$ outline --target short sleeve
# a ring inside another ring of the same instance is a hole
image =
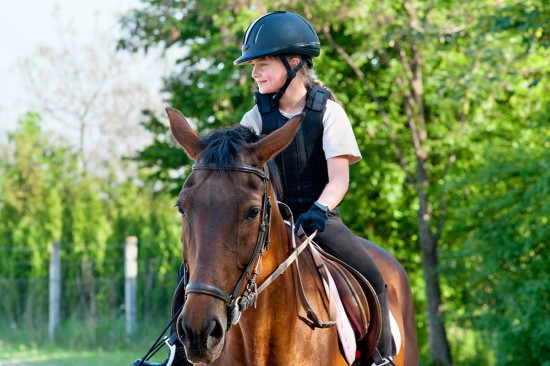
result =
[[[256,105],[244,115],[240,122],[240,124],[253,129],[254,131],[257,135],[261,135],[262,127],[262,122],[261,115],[259,111],[257,106]]]
[[[349,119],[344,109],[337,103],[331,100],[327,100],[326,108],[323,119],[324,130],[323,137],[323,148],[327,159],[339,156],[347,156],[351,164],[358,162],[362,157]]]

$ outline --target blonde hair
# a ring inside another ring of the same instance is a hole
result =
[[[331,94],[332,99],[337,103],[341,104],[332,90],[329,89],[318,77],[314,69],[305,63],[302,68],[298,71],[298,75],[302,80],[307,90],[314,84],[328,90]],[[301,55],[292,55],[286,57],[289,61],[293,58],[301,58]]]

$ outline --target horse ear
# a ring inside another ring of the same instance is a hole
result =
[[[171,130],[174,137],[181,147],[185,150],[189,157],[195,161],[204,148],[205,146],[199,134],[191,127],[186,119],[181,112],[175,109],[169,107],[165,109],[169,118]]]
[[[247,145],[252,155],[256,158],[257,162],[261,165],[272,159],[281,151],[289,145],[300,126],[300,124],[305,116],[305,113],[295,116],[278,129],[274,131],[261,140],[257,142]]]

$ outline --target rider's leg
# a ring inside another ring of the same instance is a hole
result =
[[[376,293],[380,303],[382,316],[382,330],[380,340],[378,344],[378,349],[382,357],[386,358],[390,356],[392,351],[391,347],[392,343],[387,290],[383,277],[378,267],[356,235],[351,232],[344,224],[338,214],[338,210],[334,210],[329,215],[326,227],[322,233],[318,233],[314,241],[320,245],[327,252],[339,258],[360,272],[369,282]]]
[[[184,348],[180,341],[176,339],[175,342],[176,347],[175,350],[175,356],[171,366],[188,366],[193,365],[188,362],[186,357]],[[166,366],[169,360],[169,358],[162,363],[156,363],[145,361],[142,362],[140,358],[139,360],[134,361],[133,366]],[[183,261],[178,270],[176,289],[177,289],[180,282],[185,279],[186,273],[186,265]],[[175,332],[173,325],[170,328],[170,336],[172,337]]]
[[[333,210],[329,215],[325,230],[317,234],[314,241],[322,247],[327,252],[339,258],[360,272],[370,283],[376,293],[382,293],[385,288],[385,284],[384,279],[377,265],[368,253],[367,249],[360,241],[358,237],[344,224],[338,214],[338,210]]]
[[[184,348],[178,338],[175,343],[176,347],[175,357],[172,366],[190,366],[191,364],[187,360]],[[187,267],[185,262],[182,262],[178,270],[176,288],[177,289],[181,281],[185,281],[185,285],[188,281],[187,274]],[[174,324],[170,329],[170,333],[172,336],[175,332]],[[183,300],[181,306],[183,306],[184,302],[184,298]]]
[[[392,355],[392,343],[391,326],[389,314],[388,295],[388,290],[386,285],[382,293],[377,293],[377,296],[380,303],[381,308],[382,320],[382,326],[380,339],[377,346],[379,353],[382,358],[386,358]]]

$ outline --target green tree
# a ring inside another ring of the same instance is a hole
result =
[[[550,214],[548,154],[549,140],[547,134],[546,143],[537,148],[533,146],[521,146],[511,149],[507,146],[495,146],[494,151],[488,153],[486,165],[461,182],[460,194],[471,203],[458,211],[462,221],[455,221],[451,231],[460,239],[462,245],[446,255],[449,264],[446,270],[450,284],[460,289],[459,295],[466,308],[454,310],[463,315],[457,319],[467,326],[477,330],[486,338],[486,345],[493,349],[498,365],[513,365],[519,362],[538,363],[545,358],[549,350],[547,340],[550,333],[550,321],[547,308],[550,298],[547,291],[550,278],[547,270],[550,263],[548,218]]]
[[[545,359],[548,352],[547,337],[550,330],[547,305],[550,300],[548,294],[548,246],[549,184],[548,169],[550,138],[548,123],[550,108],[549,27],[546,21],[550,13],[536,2],[525,2],[500,7],[492,17],[480,19],[476,43],[471,43],[470,54],[480,60],[471,77],[479,87],[475,92],[480,102],[472,105],[474,112],[471,124],[476,133],[470,140],[485,147],[472,157],[476,162],[469,173],[458,177],[450,186],[455,206],[449,213],[449,225],[445,241],[453,244],[445,254],[444,272],[451,287],[455,289],[453,306],[459,322],[480,332],[489,348],[493,350],[497,364],[538,363]]]
[[[25,336],[28,341],[43,342],[47,326],[48,292],[48,271],[51,244],[55,241],[60,243],[62,259],[62,320],[68,323],[86,321],[87,327],[77,326],[81,330],[77,337],[60,332],[59,341],[71,345],[98,345],[111,348],[123,334],[114,335],[114,330],[109,330],[109,337],[104,337],[105,329],[101,329],[101,321],[108,317],[111,323],[121,315],[124,298],[123,279],[124,243],[126,236],[135,235],[140,239],[140,289],[149,299],[140,298],[141,308],[149,320],[160,315],[164,318],[169,314],[169,305],[175,282],[175,274],[181,260],[181,250],[179,242],[179,215],[174,206],[174,197],[168,193],[155,192],[152,186],[144,184],[139,176],[120,179],[114,170],[107,181],[84,173],[77,150],[42,130],[40,115],[29,113],[21,118],[18,129],[9,135],[7,145],[1,147],[3,158],[0,165],[0,287],[6,295],[1,300],[0,335],[12,327],[29,333],[27,326],[37,330]],[[115,164],[111,169],[117,169],[120,164]]]
[[[418,309],[426,307],[427,327],[422,312],[418,314],[421,350],[437,365],[450,365],[452,361],[445,323],[457,320],[443,312],[451,302],[463,311],[463,303],[455,295],[468,289],[441,276],[441,255],[447,261],[446,251],[453,252],[467,236],[446,233],[463,219],[454,209],[475,204],[456,193],[456,183],[484,164],[495,141],[503,133],[512,136],[528,126],[523,118],[509,118],[514,115],[528,117],[522,107],[526,104],[540,109],[548,94],[544,81],[547,76],[548,12],[541,1],[514,2],[468,1],[458,4],[447,1],[434,3],[413,1],[384,2],[320,1],[272,1],[268,6],[262,2],[192,1],[167,2],[148,0],[142,9],[131,12],[122,22],[130,35],[119,44],[127,49],[144,49],[155,46],[179,48],[185,52],[178,62],[183,68],[165,82],[169,103],[194,119],[201,132],[236,121],[252,105],[246,68],[233,68],[232,61],[240,54],[238,47],[246,26],[262,13],[281,8],[303,14],[315,27],[321,38],[322,54],[314,63],[319,76],[335,91],[351,118],[364,158],[352,171],[354,179],[342,213],[355,231],[388,247],[405,266],[411,277]],[[163,159],[162,171],[178,169],[185,161],[178,159],[170,137],[159,121],[151,119],[150,129],[156,129],[158,138],[141,161],[152,166]],[[501,329],[486,322],[484,328],[493,334]],[[422,341],[428,328],[429,343]],[[479,195],[480,203],[491,198]]]
[[[48,270],[44,263],[48,263],[51,242],[59,240],[62,229],[62,198],[60,188],[65,169],[72,159],[66,156],[68,149],[64,147],[56,147],[40,130],[40,117],[34,113],[29,113],[19,120],[19,129],[8,137],[14,148],[10,153],[11,157],[2,162],[0,170],[2,174],[0,190],[1,197],[0,216],[0,247],[3,253],[0,274],[4,279],[21,279],[17,289],[11,289],[10,294],[15,301],[3,303],[5,311],[9,318],[16,321],[25,320],[31,322],[42,321],[40,309],[35,305],[47,296],[47,292],[43,291],[44,286],[32,281],[22,281],[26,278],[37,279],[47,276]]]

